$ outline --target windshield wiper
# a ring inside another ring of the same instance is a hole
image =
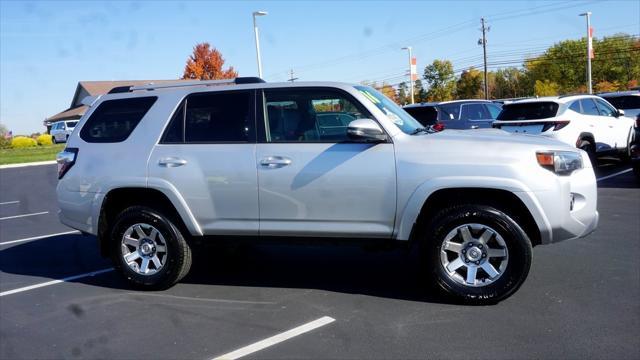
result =
[[[415,135],[421,132],[430,133],[430,132],[429,128],[424,127],[421,127],[417,128],[409,134],[411,135]]]

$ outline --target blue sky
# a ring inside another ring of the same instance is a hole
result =
[[[426,64],[437,58],[452,59],[457,70],[481,63],[482,50],[478,45],[480,17],[486,17],[491,29],[488,35],[488,57],[495,59],[517,61],[528,53],[535,53],[560,40],[581,38],[585,31],[585,20],[577,14],[586,11],[593,11],[592,21],[597,37],[623,32],[640,35],[640,1],[387,1],[291,1],[231,2],[111,1],[26,2],[0,0],[0,121],[16,133],[43,131],[42,119],[68,108],[78,80],[172,79],[180,77],[186,59],[196,43],[207,41],[220,50],[227,61],[243,76],[257,75],[251,12],[265,9],[270,15],[259,18],[264,76],[267,81],[285,81],[291,68],[301,80],[331,80],[353,82],[368,80],[386,81],[393,84],[402,81],[407,64],[407,54],[400,47],[413,46],[420,74]]]

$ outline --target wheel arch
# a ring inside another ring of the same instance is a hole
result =
[[[409,203],[400,222],[396,238],[412,242],[419,239],[426,220],[440,209],[455,204],[471,203],[489,205],[508,213],[526,232],[534,246],[547,242],[551,235],[549,231],[550,227],[548,221],[540,210],[535,198],[529,197],[525,191],[515,191],[511,188],[463,186],[453,186],[434,189],[423,196],[414,195],[414,210]],[[421,197],[423,201],[415,201]]]
[[[188,216],[184,216],[185,209],[177,208],[174,201],[164,191],[152,188],[134,187],[112,188],[105,196],[101,204],[99,217],[97,234],[101,255],[105,256],[109,256],[109,248],[108,244],[109,236],[108,231],[111,227],[117,215],[123,210],[131,206],[146,206],[162,212],[173,220],[184,234],[201,235],[199,226]]]
[[[581,141],[584,140],[590,141],[593,145],[595,147],[596,145],[595,138],[593,134],[589,132],[581,132],[576,140],[576,147],[579,147]]]

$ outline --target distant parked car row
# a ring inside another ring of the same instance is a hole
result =
[[[640,178],[640,90],[592,95],[576,95],[534,98],[507,99],[494,101],[478,100],[466,100],[413,104],[403,108],[423,125],[437,131],[445,129],[472,129],[492,127],[515,133],[523,133],[551,137],[586,151],[595,165],[597,156],[606,155],[615,155],[624,160],[631,159]]]

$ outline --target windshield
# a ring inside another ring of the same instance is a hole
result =
[[[402,131],[407,134],[412,134],[416,129],[424,127],[420,123],[399,106],[388,98],[373,88],[366,86],[354,86],[361,93],[379,109]]]
[[[524,103],[517,103],[505,105],[496,120],[533,120],[551,118],[556,116],[559,105],[554,102],[528,102]]]

